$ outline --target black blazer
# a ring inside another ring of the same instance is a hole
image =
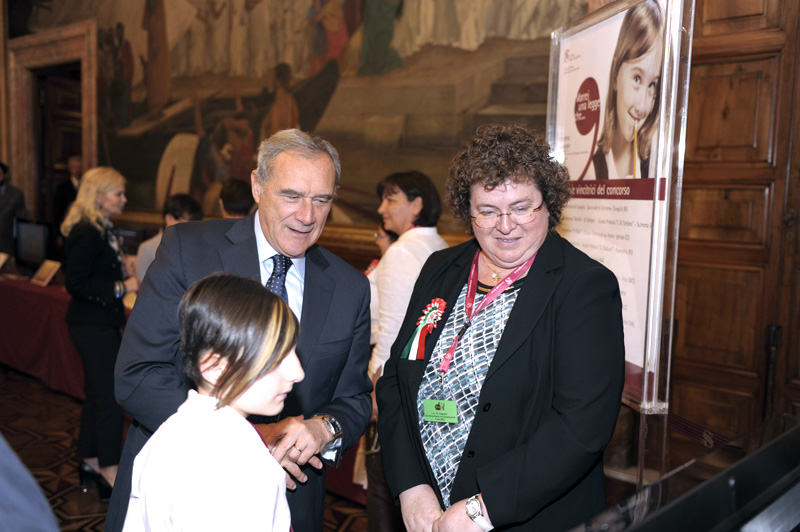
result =
[[[65,287],[71,297],[66,316],[67,323],[76,324],[96,324],[122,326],[125,321],[124,307],[121,299],[115,298],[115,282],[123,280],[121,264],[116,253],[108,242],[105,234],[100,232],[97,228],[87,221],[83,221],[73,227],[65,243],[66,258],[65,271]]]
[[[451,504],[482,492],[492,522],[498,530],[564,530],[606,509],[602,453],[612,435],[620,405],[624,376],[624,352],[621,301],[617,280],[610,271],[578,250],[557,234],[547,236],[523,284],[482,387],[478,406],[451,493]],[[430,485],[443,502],[422,446],[417,417],[417,391],[432,351],[443,327],[437,327],[425,342],[425,361],[400,360],[399,355],[413,334],[420,311],[436,296],[448,302],[441,323],[445,323],[467,278],[477,244],[475,240],[432,254],[419,275],[403,325],[377,388],[379,411],[379,432],[387,480],[394,496],[421,483]]]
[[[259,264],[254,227],[254,213],[242,219],[188,222],[165,229],[160,247],[138,294],[138,298],[127,324],[116,366],[116,399],[136,419],[125,447],[130,451],[130,461],[124,457],[119,467],[127,469],[119,477],[114,492],[126,490],[124,504],[129,496],[130,483],[121,488],[119,478],[130,478],[131,462],[149,437],[185,400],[191,383],[182,371],[177,308],[181,297],[192,283],[214,272],[225,271],[260,281]],[[370,393],[373,386],[366,373],[370,353],[369,283],[364,275],[322,247],[312,246],[306,254],[305,284],[300,334],[296,351],[306,375],[287,398],[281,417],[327,413],[339,420],[343,433],[343,448],[355,446],[365,429],[372,410]],[[321,526],[325,478],[306,467],[310,479],[289,496],[295,532],[310,530],[303,520],[312,516]],[[319,515],[307,507],[303,513],[291,503],[308,495],[309,504],[319,503]],[[115,530],[109,523],[119,519],[112,514],[121,510],[114,500],[122,495],[113,494],[106,530]]]
[[[71,178],[67,177],[66,179],[58,183],[55,190],[53,220],[57,230],[63,221],[65,216],[68,211],[71,204],[75,201],[77,194],[77,190],[73,184]]]

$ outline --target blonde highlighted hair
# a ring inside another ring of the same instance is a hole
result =
[[[182,365],[184,372],[198,386],[203,380],[201,365],[206,356],[214,354],[228,363],[217,380],[214,392],[219,408],[229,405],[257,380],[277,367],[296,344],[300,325],[286,302],[255,281],[227,273],[216,273],[194,283],[181,299],[178,312],[181,331]]]
[[[60,228],[62,234],[67,237],[74,226],[83,221],[88,221],[98,229],[101,233],[105,233],[105,217],[99,209],[97,203],[97,195],[106,193],[117,187],[126,185],[126,180],[118,171],[110,167],[97,167],[86,171],[81,179],[76,198],[70,207]]]

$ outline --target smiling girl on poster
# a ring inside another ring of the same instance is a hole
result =
[[[664,51],[663,37],[664,15],[661,7],[656,0],[646,0],[627,11],[623,20],[610,69],[608,93],[603,130],[586,179],[607,179],[648,178],[650,150],[658,119],[660,79]]]

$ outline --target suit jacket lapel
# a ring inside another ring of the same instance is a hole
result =
[[[225,233],[231,245],[221,247],[218,251],[223,270],[261,282],[260,267],[254,229],[254,221],[255,213],[239,220]]]
[[[311,358],[317,344],[329,311],[335,288],[335,280],[328,275],[326,270],[330,266],[317,245],[310,247],[306,254],[305,276],[302,314],[301,323],[301,332],[298,344],[297,355],[303,365]]]
[[[563,256],[560,236],[548,236],[540,249],[536,259],[524,281],[523,286],[514,305],[491,365],[487,373],[487,380],[507,360],[532,333],[549,302],[561,277],[560,273],[556,271],[563,266]]]

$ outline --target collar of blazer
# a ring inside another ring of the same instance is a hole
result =
[[[526,277],[486,377],[488,379],[502,364],[506,362],[525,340],[531,335],[551,298],[561,277],[559,271],[563,264],[563,238],[556,234],[551,234],[545,239],[531,268]],[[477,248],[477,241],[473,240],[465,244],[461,253],[444,268],[439,294],[427,295],[442,297],[449,303],[441,320],[445,324],[458,296],[467,279],[472,258]],[[426,340],[426,349],[429,354],[437,342],[443,327],[438,327]],[[430,273],[435,277],[438,274],[434,271]]]
[[[561,278],[560,270],[564,264],[563,249],[564,239],[556,234],[550,234],[543,243],[521,289],[507,323],[493,360],[486,377],[486,380],[505,363],[528,337],[532,335],[548,304]]]

